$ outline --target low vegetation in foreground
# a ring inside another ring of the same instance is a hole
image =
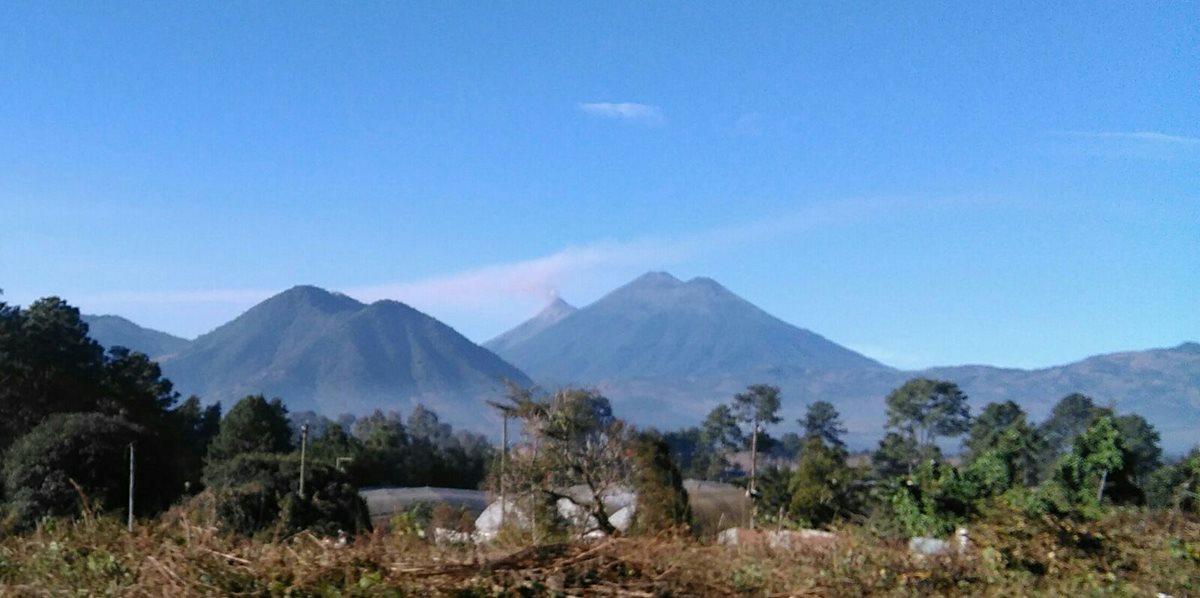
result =
[[[1200,519],[1168,512],[1116,511],[1096,521],[1073,523],[1046,517],[1030,518],[1015,512],[995,512],[971,527],[974,546],[962,554],[928,557],[913,556],[901,540],[882,540],[858,525],[843,528],[835,545],[775,550],[764,546],[724,547],[689,536],[669,534],[523,547],[436,546],[399,527],[364,534],[344,544],[306,532],[276,539],[252,538],[219,532],[178,509],[127,533],[118,520],[101,517],[44,521],[34,531],[0,540],[0,594],[19,596],[66,595],[294,595],[299,596],[502,595],[618,594],[623,595],[778,595],[949,594],[1018,595],[1039,594],[1196,595],[1200,590]]]

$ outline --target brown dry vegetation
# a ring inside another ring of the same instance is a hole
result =
[[[836,547],[780,552],[763,547],[730,548],[683,537],[613,539],[598,544],[563,544],[479,551],[469,547],[436,547],[412,536],[379,531],[339,547],[307,533],[276,540],[248,539],[219,533],[179,510],[127,533],[117,520],[101,517],[46,522],[33,532],[0,540],[0,594],[13,596],[86,595],[173,596],[216,595],[374,596],[379,595],[726,595],[730,594],[785,595],[944,594],[1013,595],[1045,594],[1200,595],[1200,520],[1164,513],[1116,512],[1097,522],[1080,523],[997,514],[971,528],[977,546],[966,555],[925,559],[911,557],[899,541],[883,541],[854,526],[843,531]]]

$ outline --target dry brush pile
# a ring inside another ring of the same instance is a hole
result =
[[[923,559],[910,555],[901,541],[883,541],[856,527],[842,531],[837,545],[794,550],[719,546],[686,537],[624,538],[589,544],[556,544],[523,548],[437,547],[411,535],[379,531],[351,540],[345,545],[307,533],[269,540],[244,538],[220,533],[184,513],[174,512],[127,533],[116,519],[89,517],[44,522],[36,531],[0,539],[0,594],[13,596],[84,595],[160,596],[223,595],[363,596],[400,595],[805,595],[1095,594],[1154,595],[1157,591],[1177,596],[1200,595],[1200,521],[1163,513],[1123,512],[1089,523],[998,516],[971,528],[976,546],[965,554]]]

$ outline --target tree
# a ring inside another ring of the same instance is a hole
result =
[[[936,446],[937,437],[954,437],[968,431],[970,423],[970,413],[966,395],[952,382],[922,378],[914,378],[890,393],[886,399],[888,419],[887,427],[908,435],[926,453]]]
[[[1073,392],[1056,403],[1049,417],[1040,427],[1040,431],[1047,444],[1048,452],[1047,457],[1050,462],[1070,449],[1075,438],[1089,427],[1099,417],[1106,414],[1111,415],[1111,411],[1097,406],[1091,397]]]
[[[174,392],[172,383],[162,376],[159,365],[143,353],[131,351],[123,347],[114,347],[108,351],[104,366],[104,375],[95,411],[123,418],[138,425],[150,427],[161,427],[165,416],[178,399],[178,394]]]
[[[1002,403],[988,403],[979,415],[975,417],[966,440],[967,456],[968,461],[986,451],[996,447],[1005,431],[1014,426],[1023,423],[1026,418],[1026,414],[1019,405],[1009,400]]]
[[[806,438],[819,438],[828,446],[837,449],[844,449],[845,445],[842,439],[847,430],[840,419],[840,415],[834,406],[826,401],[818,401],[807,406],[804,418],[799,420]]]
[[[846,466],[845,453],[842,449],[827,445],[819,436],[809,435],[801,452],[797,468],[792,478],[790,514],[808,527],[823,527],[851,513],[853,509],[852,492],[853,471]]]
[[[1038,430],[1027,422],[1025,412],[1013,401],[1002,403],[989,403],[974,421],[965,444],[967,449],[965,461],[969,466],[987,455],[1002,460],[1008,473],[1017,476],[1008,481],[1012,483],[1020,482],[1031,486],[1036,480],[1038,465],[1045,447]]]
[[[780,422],[778,414],[781,404],[779,387],[763,384],[754,384],[747,387],[746,391],[735,395],[732,408],[732,412],[737,421],[750,424],[750,431],[751,469],[750,474],[749,491],[753,494],[756,474],[758,439],[762,427]]]
[[[771,455],[790,460],[796,459],[799,455],[805,443],[805,438],[794,432],[787,432],[780,437]]]
[[[1036,441],[1036,431],[1024,424],[1023,419],[1019,419],[1011,425],[999,431],[986,446],[979,447],[977,452],[973,453],[963,468],[963,477],[970,488],[968,495],[973,498],[985,498],[1001,494],[1018,485],[1031,485],[1038,464],[1034,457],[1037,447],[1029,444]]]
[[[310,446],[309,452],[315,460],[319,459],[328,461],[337,464],[338,459],[350,459],[352,463],[357,456],[363,452],[364,448],[361,441],[346,432],[340,423],[331,423],[325,429],[324,433],[313,440]]]
[[[38,517],[79,514],[80,499],[84,497],[101,509],[116,508],[125,504],[128,490],[129,445],[144,438],[143,431],[119,418],[93,413],[83,414],[73,413],[53,415],[24,435],[5,453],[4,486],[13,513],[23,525],[32,525]],[[137,503],[144,506],[163,503],[162,497],[145,495],[148,485],[138,488],[143,491]],[[157,455],[149,454],[140,460],[154,459]]]
[[[419,404],[414,407],[407,420],[407,430],[411,439],[426,442],[431,446],[440,449],[445,449],[453,443],[453,434],[451,426],[441,422],[437,414]]]
[[[641,533],[653,533],[675,529],[690,522],[691,516],[687,493],[683,486],[683,477],[673,460],[668,446],[658,433],[642,433],[635,437],[632,444],[632,486],[637,495],[636,528]]]
[[[205,472],[205,482],[213,491],[217,521],[224,529],[247,535],[274,528],[277,534],[289,534],[308,529],[327,535],[335,535],[339,530],[352,534],[370,529],[369,515],[365,502],[348,476],[327,462],[311,462],[306,464],[306,497],[298,495],[300,460],[297,454],[244,453],[210,466]]]
[[[704,479],[720,479],[729,467],[728,454],[745,445],[745,437],[733,412],[728,405],[718,405],[711,410],[702,424],[700,431],[701,449],[699,459],[704,465],[701,470]]]
[[[434,464],[430,462],[428,455],[418,456],[414,454],[409,437],[398,413],[392,412],[386,415],[378,409],[371,414],[355,421],[353,435],[362,443],[364,450],[356,460],[355,471],[363,477],[358,478],[359,484],[372,486],[401,485],[411,485],[428,480],[429,473]]]
[[[1193,449],[1187,456],[1177,462],[1161,467],[1152,474],[1147,485],[1147,501],[1150,507],[1165,509],[1170,508],[1179,511],[1195,513],[1200,511],[1200,449]]]
[[[505,476],[505,485],[519,495],[524,494],[537,504],[565,500],[585,513],[598,530],[610,535],[618,533],[605,509],[604,499],[629,486],[632,468],[628,458],[629,434],[624,422],[614,417],[608,399],[594,391],[566,387],[549,396],[537,396],[528,391],[510,392],[508,396],[514,414],[521,422],[526,449],[512,453]],[[577,485],[584,487],[583,497],[566,490]]]
[[[81,318],[78,310],[56,296],[37,300],[25,310],[0,304],[0,451],[53,413],[93,411],[100,393],[104,377],[104,350],[87,335],[88,328]]]
[[[1125,454],[1125,464],[1132,481],[1138,486],[1143,488],[1147,485],[1150,475],[1161,466],[1162,450],[1159,445],[1160,435],[1146,419],[1139,415],[1131,414],[1114,418],[1114,423],[1120,433]]]
[[[886,479],[912,472],[915,463],[920,460],[921,452],[915,440],[908,435],[889,431],[880,441],[878,448],[872,455],[872,464],[876,477]]]
[[[701,431],[705,443],[709,449],[719,453],[724,453],[738,449],[744,444],[745,439],[736,417],[728,405],[717,405],[706,417],[702,425]]]
[[[276,398],[268,402],[262,395],[250,395],[238,401],[221,422],[218,433],[211,443],[209,450],[209,462],[226,460],[244,453],[281,453],[290,452],[293,447],[291,440],[292,434],[286,408],[280,399]]]
[[[332,422],[326,417],[314,411],[308,410],[309,411],[293,412],[289,412],[289,422],[292,433],[292,445],[299,447],[302,440],[303,427],[307,425],[307,431],[310,445],[316,439],[324,435],[327,429]]]
[[[171,412],[171,428],[178,471],[183,482],[193,492],[198,492],[202,486],[201,480],[205,457],[209,445],[220,430],[221,412],[220,402],[202,408],[199,397],[191,396]]]
[[[1110,473],[1121,468],[1123,461],[1123,452],[1120,433],[1110,416],[1103,415],[1082,433],[1075,438],[1072,452],[1062,458],[1058,466],[1058,481],[1076,504],[1097,507],[1101,504]]]

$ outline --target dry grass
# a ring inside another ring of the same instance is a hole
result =
[[[872,537],[859,527],[842,531],[842,539],[834,548],[779,552],[762,547],[728,548],[685,538],[626,538],[591,544],[554,545],[482,552],[466,547],[437,547],[412,537],[379,532],[339,547],[307,533],[271,541],[229,537],[180,512],[140,526],[130,535],[113,519],[88,517],[45,524],[35,532],[0,539],[0,594],[17,596],[78,595],[168,596],[215,595],[375,596],[380,595],[725,595],[741,593],[759,595],[1016,595],[1047,594],[1200,595],[1200,521],[1158,513],[1122,512],[1095,523],[1079,524],[999,514],[971,528],[979,546],[967,555],[920,560],[909,555],[902,544]]]

